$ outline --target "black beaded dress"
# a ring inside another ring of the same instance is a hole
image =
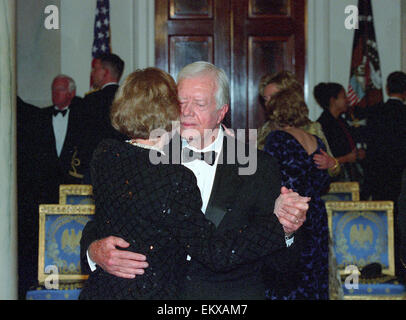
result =
[[[138,145],[112,140],[103,140],[95,151],[91,164],[91,170],[96,210],[94,221],[99,239],[112,235],[122,238],[131,244],[126,250],[145,254],[149,265],[144,274],[133,279],[119,278],[104,271],[99,267],[91,273],[82,290],[80,299],[178,299],[180,283],[188,255],[217,272],[226,271],[255,260],[264,255],[280,254],[282,250],[286,250],[285,238],[274,236],[276,228],[281,228],[272,215],[260,216],[249,224],[235,230],[229,229],[222,234],[215,233],[215,225],[206,219],[200,209],[202,204],[200,193],[196,183],[196,178],[190,170],[180,164],[153,164],[150,160],[150,155],[155,151]]]

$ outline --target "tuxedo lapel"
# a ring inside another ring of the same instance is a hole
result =
[[[50,155],[51,156],[57,159],[58,157],[56,147],[56,140],[53,127],[53,106],[48,109],[46,114],[45,115],[45,132],[44,137],[47,141],[43,141],[43,147],[47,149]]]
[[[238,194],[238,190],[242,182],[241,178],[238,174],[238,164],[227,164],[227,153],[234,150],[228,150],[227,145],[227,139],[225,136],[223,143],[223,147],[219,156],[223,161],[217,164],[216,172],[214,181],[205,215],[207,219],[214,223],[218,228],[226,215],[233,215],[233,205],[236,201],[236,197]]]

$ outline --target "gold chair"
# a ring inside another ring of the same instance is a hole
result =
[[[93,189],[92,185],[73,184],[71,185],[60,185],[59,190],[59,204],[82,205],[90,204],[94,204],[93,195]]]
[[[342,287],[345,299],[371,300],[388,299],[406,299],[406,288],[398,282],[395,276],[394,249],[393,202],[389,201],[327,201],[326,206],[328,217],[329,230],[339,271],[342,277]],[[381,274],[372,279],[361,278],[359,270],[372,263],[379,263],[382,270]]]
[[[27,291],[26,299],[31,300],[40,300],[47,299],[51,300],[70,299],[77,299],[84,282],[88,276],[81,273],[80,250],[80,242],[82,231],[87,222],[91,220],[94,214],[95,209],[95,205],[56,205],[44,204],[39,206],[39,244],[38,267],[38,281],[40,287],[36,290]]]
[[[331,182],[328,193],[321,197],[325,201],[359,201],[360,197],[360,190],[358,182]]]

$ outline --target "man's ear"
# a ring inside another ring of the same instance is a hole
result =
[[[220,124],[222,120],[223,120],[229,108],[229,105],[228,104],[224,104],[219,110],[218,112],[218,116],[217,123]]]

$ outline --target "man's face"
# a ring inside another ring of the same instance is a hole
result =
[[[100,60],[95,60],[92,66],[91,75],[91,81],[93,88],[98,89],[100,89],[103,85],[107,70],[104,68]]]
[[[345,90],[341,90],[337,97],[337,99],[334,99],[334,103],[335,103],[337,109],[341,112],[346,112],[348,109],[348,102]]]
[[[178,95],[181,107],[180,126],[180,132],[183,138],[187,139],[192,144],[199,148],[204,147],[212,143],[213,137],[213,130],[218,128],[228,109],[228,105],[224,105],[218,110],[216,106],[215,94],[216,90],[216,86],[215,82],[210,75],[204,75],[180,80],[178,84]]]
[[[68,79],[58,78],[53,81],[52,88],[52,103],[60,109],[62,109],[68,106],[71,102],[75,95],[75,91],[70,92],[69,89],[69,83]]]

